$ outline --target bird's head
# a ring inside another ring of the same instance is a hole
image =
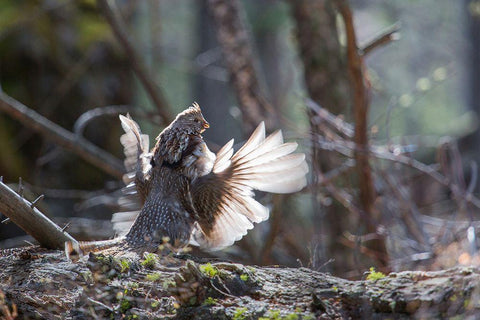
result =
[[[209,123],[205,119],[202,114],[200,107],[195,101],[191,106],[182,112],[178,114],[174,121],[173,121],[171,126],[182,130],[186,130],[193,134],[199,134],[206,130],[205,129],[209,128]]]

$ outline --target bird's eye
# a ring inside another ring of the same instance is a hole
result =
[[[200,122],[199,119],[195,118],[193,121],[196,123],[199,123]]]

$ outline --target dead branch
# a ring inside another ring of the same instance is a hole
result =
[[[173,118],[169,111],[170,109],[167,101],[160,87],[156,85],[152,77],[145,66],[135,48],[126,30],[123,22],[117,8],[112,8],[109,3],[114,3],[113,1],[103,0],[98,0],[96,4],[100,7],[114,34],[125,51],[128,57],[134,71],[157,109],[158,113],[161,117],[164,125],[168,125],[173,119]]]
[[[117,115],[121,113],[126,113],[134,109],[130,106],[126,105],[110,105],[112,106],[107,106],[91,109],[83,113],[76,121],[74,125],[74,133],[78,135],[83,135],[83,132],[89,122],[96,118],[106,115]]]
[[[34,238],[44,247],[52,249],[63,249],[66,241],[77,242],[72,236],[65,232],[49,219],[34,206],[34,204],[23,198],[2,182],[0,182],[0,212],[6,216],[28,234]]]
[[[0,110],[8,114],[21,122],[27,127],[37,132],[64,148],[74,153],[83,159],[101,169],[105,172],[113,176],[121,179],[124,172],[123,164],[116,158],[88,141],[57,125],[21,103],[0,90]]]
[[[342,15],[345,26],[347,41],[347,54],[350,78],[354,93],[353,103],[355,130],[354,139],[357,148],[361,150],[368,150],[368,99],[363,71],[363,62],[358,50],[352,14],[347,0],[339,0],[337,3],[340,14]],[[360,201],[364,210],[368,213],[372,210],[375,199],[375,193],[371,171],[368,160],[368,154],[365,152],[355,152],[355,157],[359,179],[360,193]]]
[[[437,164],[429,165],[423,163],[411,157],[400,154],[395,154],[389,151],[386,147],[380,146],[374,146],[370,145],[368,153],[372,156],[376,158],[390,161],[402,164],[415,169],[426,174],[442,185],[446,186],[452,191],[454,195],[460,198],[464,198],[467,202],[480,209],[480,199],[473,194],[468,192],[461,192],[459,188],[453,184],[450,180],[439,172]],[[337,152],[348,157],[352,157],[355,151],[359,151],[353,142],[345,141],[327,141],[321,136],[317,136],[317,143],[319,147],[323,149]]]
[[[353,89],[353,108],[355,127],[354,141],[356,146],[355,157],[358,178],[359,196],[362,209],[369,218],[366,222],[366,226],[367,232],[375,233],[377,226],[373,217],[375,209],[374,204],[376,197],[371,168],[369,163],[368,119],[368,110],[369,106],[367,89],[363,72],[363,61],[358,49],[352,13],[349,4],[347,0],[337,0],[336,3],[344,22],[347,41],[347,53],[348,69],[350,77],[350,82]],[[378,257],[386,258],[388,254],[385,243],[382,238],[372,243],[372,249],[382,254]],[[384,266],[388,263],[388,259],[380,259],[379,261]]]
[[[396,215],[400,217],[402,221],[409,233],[411,238],[422,244],[422,245],[430,247],[427,234],[425,233],[422,222],[419,218],[420,212],[408,193],[405,186],[400,183],[393,175],[386,172],[382,172],[385,181],[389,187],[393,196],[397,199],[399,204],[405,208],[400,208]]]
[[[254,58],[247,30],[242,20],[242,10],[241,3],[237,0],[228,1],[224,0],[208,0],[207,3],[210,11],[216,24],[217,39],[222,49],[227,68],[230,74],[230,79],[235,91],[246,127],[246,131],[250,132],[255,128],[258,123],[259,119],[267,119],[267,127],[272,127],[273,122],[277,122],[277,113],[270,103],[261,89],[254,65]]]
[[[362,56],[364,57],[376,49],[380,47],[388,44],[399,39],[400,37],[399,31],[400,29],[400,24],[397,23],[381,31],[378,35],[373,37],[373,39],[369,40],[360,50]]]
[[[324,108],[311,99],[307,98],[306,97],[305,102],[306,106],[314,112],[313,119],[318,118],[317,121],[324,121],[328,123],[332,127],[347,137],[351,139],[354,135],[354,126],[347,122],[342,119],[342,117],[334,115],[325,108]]]

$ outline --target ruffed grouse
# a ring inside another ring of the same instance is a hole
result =
[[[262,121],[248,140],[237,152],[233,155],[233,139],[223,146],[216,155],[209,150],[201,135],[209,125],[202,115],[199,105],[195,103],[190,107],[178,114],[174,121],[159,134],[155,147],[149,152],[149,136],[141,133],[139,126],[128,116],[119,116],[125,133],[120,139],[126,156],[125,165],[128,173],[124,177],[127,194],[136,197],[141,207],[140,211],[121,212],[114,214],[112,221],[120,237],[112,240],[81,244],[76,250],[86,252],[121,242],[130,247],[141,248],[148,251],[154,250],[167,236],[174,245],[184,245],[188,243],[210,250],[216,250],[230,245],[242,238],[253,225],[267,219],[270,211],[254,199],[254,190],[276,193],[289,193],[301,190],[306,184],[306,174],[308,170],[304,153],[293,153],[297,147],[296,142],[284,143],[281,130],[277,131],[266,138],[264,125]]]

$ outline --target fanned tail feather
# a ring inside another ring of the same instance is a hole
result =
[[[237,152],[233,155],[233,140],[229,141],[218,153],[213,169],[216,179],[213,183],[217,183],[226,179],[225,185],[221,191],[221,201],[218,205],[217,212],[210,213],[216,218],[212,228],[200,223],[196,226],[192,235],[191,243],[198,245],[210,250],[217,250],[230,245],[244,236],[248,230],[253,228],[253,223],[259,223],[269,218],[269,210],[254,199],[254,190],[278,193],[290,193],[299,191],[307,185],[306,176],[308,169],[305,159],[305,153],[293,153],[297,148],[297,143],[284,143],[282,132],[278,131],[265,138],[265,126],[263,121],[256,129],[248,140]],[[219,197],[214,195],[196,195],[205,199],[199,201],[208,201],[209,197],[214,198]],[[207,180],[203,183],[212,183]]]

